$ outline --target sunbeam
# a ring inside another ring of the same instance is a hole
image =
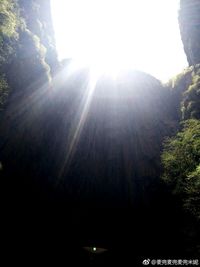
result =
[[[81,135],[82,130],[84,126],[90,107],[91,102],[95,88],[97,79],[94,79],[94,75],[90,73],[90,78],[83,97],[81,102],[79,111],[75,117],[75,121],[72,124],[71,130],[69,134],[69,138],[68,147],[66,150],[67,151],[65,159],[60,170],[59,176],[57,180],[57,183],[61,182],[64,172],[66,172],[69,166],[70,166],[70,162],[73,157],[74,152],[75,154],[77,144]]]

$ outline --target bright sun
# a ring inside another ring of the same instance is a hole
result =
[[[81,64],[86,64],[91,66],[97,73],[106,72],[112,74],[116,74],[120,69],[129,68],[138,69],[149,73],[161,80],[165,81],[178,73],[187,66],[186,58],[184,54],[179,31],[177,18],[179,2],[178,0],[51,0],[54,25],[58,54],[60,59],[67,58],[73,58]]]

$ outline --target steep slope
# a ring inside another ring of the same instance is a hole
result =
[[[50,67],[51,69],[51,73],[53,74],[58,66],[57,56],[55,42],[54,33],[51,14],[51,9],[50,0],[47,1],[33,0],[28,1],[24,0],[19,0],[19,5],[21,9],[21,14],[24,19],[25,19],[28,29],[40,39],[40,41],[45,48],[46,50],[45,59],[47,63]]]
[[[17,11],[16,5],[11,1],[3,0],[5,1],[1,1],[0,6],[0,16],[1,20],[0,33],[0,109],[2,109],[4,103],[5,103],[8,93],[8,84],[6,78],[6,69],[7,65],[10,61],[11,56],[14,52],[14,45],[18,37],[17,29],[20,23],[19,16],[18,12]]]
[[[52,145],[55,141],[58,154],[62,153],[58,160],[60,165],[70,163],[70,165],[63,169],[62,179],[68,188],[71,182],[77,189],[72,190],[75,199],[80,197],[73,192],[81,192],[93,200],[100,194],[101,196],[98,201],[103,201],[102,197],[113,199],[113,193],[118,201],[123,201],[119,198],[120,190],[124,191],[123,198],[129,197],[129,191],[133,198],[146,195],[142,191],[142,187],[147,193],[146,184],[148,187],[158,180],[160,167],[159,160],[159,156],[163,137],[172,130],[174,121],[169,114],[169,108],[166,100],[169,96],[168,88],[163,88],[159,81],[147,74],[138,72],[127,72],[123,74],[115,81],[107,77],[103,77],[98,81],[90,100],[88,89],[89,73],[85,73],[80,81],[81,74],[76,74],[64,83],[63,88],[57,90],[57,99],[58,103],[55,107],[58,115],[54,119],[54,126],[56,130],[56,138],[52,141]],[[73,152],[69,157],[67,163],[65,158],[67,154]],[[66,138],[67,131],[70,135]],[[74,147],[70,147],[73,142]],[[64,124],[60,124],[62,120]],[[69,179],[67,169],[69,173]]]
[[[58,66],[50,10],[50,1],[28,0],[1,0],[0,5],[0,18],[2,23],[0,27],[0,103],[2,110],[0,132],[0,158],[1,192],[7,207],[9,222],[16,222],[17,227],[10,228],[11,240],[22,240],[25,245],[37,241],[37,250],[47,248],[50,260],[55,255],[62,255],[66,262],[66,253],[75,261],[79,261],[76,249],[87,244],[91,245],[108,246],[115,261],[121,258],[122,267],[125,259],[134,262],[133,257],[142,261],[146,255],[167,258],[171,255],[178,257],[197,255],[196,243],[184,232],[187,228],[192,237],[197,233],[196,220],[183,212],[181,198],[171,193],[172,188],[166,189],[160,177],[162,173],[161,154],[165,137],[173,136],[179,129],[183,138],[184,132],[179,124],[182,120],[193,119],[199,120],[199,66],[191,67],[164,86],[155,78],[147,74],[136,71],[123,72],[115,81],[104,75],[93,88],[90,81],[90,71],[86,68],[71,74],[68,63],[58,73]],[[190,66],[199,62],[198,33],[198,1],[182,1],[179,19],[184,46]],[[190,177],[190,197],[198,194],[199,160],[197,152],[193,169],[188,172]],[[192,199],[188,198],[185,203],[194,210]],[[176,185],[177,172],[173,168],[173,181]],[[164,170],[167,178],[167,171],[174,167],[172,159],[170,168]],[[132,245],[127,249],[126,238]],[[183,158],[177,158],[180,167]],[[186,144],[191,146],[190,135]],[[191,245],[195,246],[194,250],[188,249]],[[16,248],[21,246],[16,243]]]
[[[182,214],[184,223],[180,221],[180,230],[182,233],[185,253],[192,255],[199,255],[200,250],[200,246],[199,242],[200,238],[199,217],[200,211],[200,199],[199,195],[200,187],[199,163],[200,163],[199,149],[200,139],[199,132],[200,112],[199,108],[200,104],[200,45],[199,33],[200,17],[200,2],[195,0],[194,1],[182,0],[180,3],[179,20],[180,30],[185,52],[190,66],[176,77],[170,80],[168,85],[171,95],[170,104],[174,115],[179,123],[176,135],[164,141],[164,147],[162,155],[163,171],[162,179],[168,184],[170,190],[176,199],[175,203],[182,207]]]
[[[185,52],[188,60],[189,65],[194,65],[200,63],[200,26],[200,15],[199,17],[200,11],[200,2],[197,0],[182,0],[180,1],[179,22],[181,35],[184,47]]]
[[[1,79],[6,81],[2,82],[1,91],[1,102],[5,102],[5,95],[7,94],[6,83],[7,82],[11,94],[14,99],[18,94],[18,100],[25,92],[29,91],[29,94],[34,92],[45,83],[49,83],[53,69],[57,67],[58,65],[56,54],[55,44],[50,13],[50,1],[43,1],[42,4],[36,1],[26,1],[4,0],[0,3],[1,26],[0,29],[0,51],[1,55],[0,62]],[[46,18],[44,14],[48,14]],[[2,90],[4,86],[6,90]]]

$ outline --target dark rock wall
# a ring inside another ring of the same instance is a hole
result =
[[[188,60],[189,65],[194,65],[200,63],[200,1],[198,0],[182,0],[180,1],[179,22],[181,35],[184,47],[185,52]]]

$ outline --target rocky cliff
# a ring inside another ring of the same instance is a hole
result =
[[[193,154],[199,147],[198,122],[200,118],[199,97],[200,72],[198,64],[200,60],[199,35],[199,1],[182,1],[179,16],[181,34],[189,65],[193,65],[164,85],[148,73],[129,71],[122,73],[115,81],[105,76],[100,79],[94,88],[90,88],[90,70],[82,69],[69,73],[68,65],[58,68],[50,8],[50,1],[29,0],[0,0],[0,106],[1,110],[0,133],[0,168],[2,195],[9,211],[11,222],[19,220],[17,232],[20,236],[14,240],[22,239],[22,233],[29,233],[23,240],[25,244],[30,244],[34,239],[42,252],[45,245],[48,249],[48,256],[50,260],[56,252],[65,256],[67,252],[62,240],[67,244],[69,251],[73,251],[71,258],[78,261],[76,249],[72,248],[72,243],[79,246],[94,242],[110,246],[117,264],[120,257],[122,267],[125,260],[133,262],[133,255],[137,254],[141,257],[148,255],[167,258],[171,255],[193,258],[198,255],[197,242],[193,237],[199,234],[195,216],[198,201],[199,153]],[[179,194],[172,194],[173,188],[165,185],[160,177],[165,166],[165,177],[173,177],[173,183]],[[161,160],[163,141],[171,136],[175,138],[166,149],[163,167]],[[195,120],[187,124],[186,133],[182,125],[182,121]],[[187,203],[187,211],[192,209],[192,219],[184,209]],[[134,245],[127,249],[126,238]],[[195,143],[189,142],[195,133]],[[190,188],[186,185],[190,176]],[[188,157],[192,163],[188,168]],[[185,169],[181,171],[183,160]],[[11,234],[17,234],[11,228]],[[42,236],[43,242],[38,242]]]
[[[184,47],[185,52],[188,60],[189,65],[194,65],[200,63],[200,1],[198,0],[182,0],[180,1],[179,22],[181,35]]]
[[[51,76],[58,65],[51,16],[50,5],[50,1],[28,1],[2,0],[0,3],[0,18],[1,22],[0,31],[0,70],[1,74],[0,79],[0,106],[8,99],[8,95],[12,96],[21,93],[21,98],[25,91],[34,92],[36,88],[51,80]]]

